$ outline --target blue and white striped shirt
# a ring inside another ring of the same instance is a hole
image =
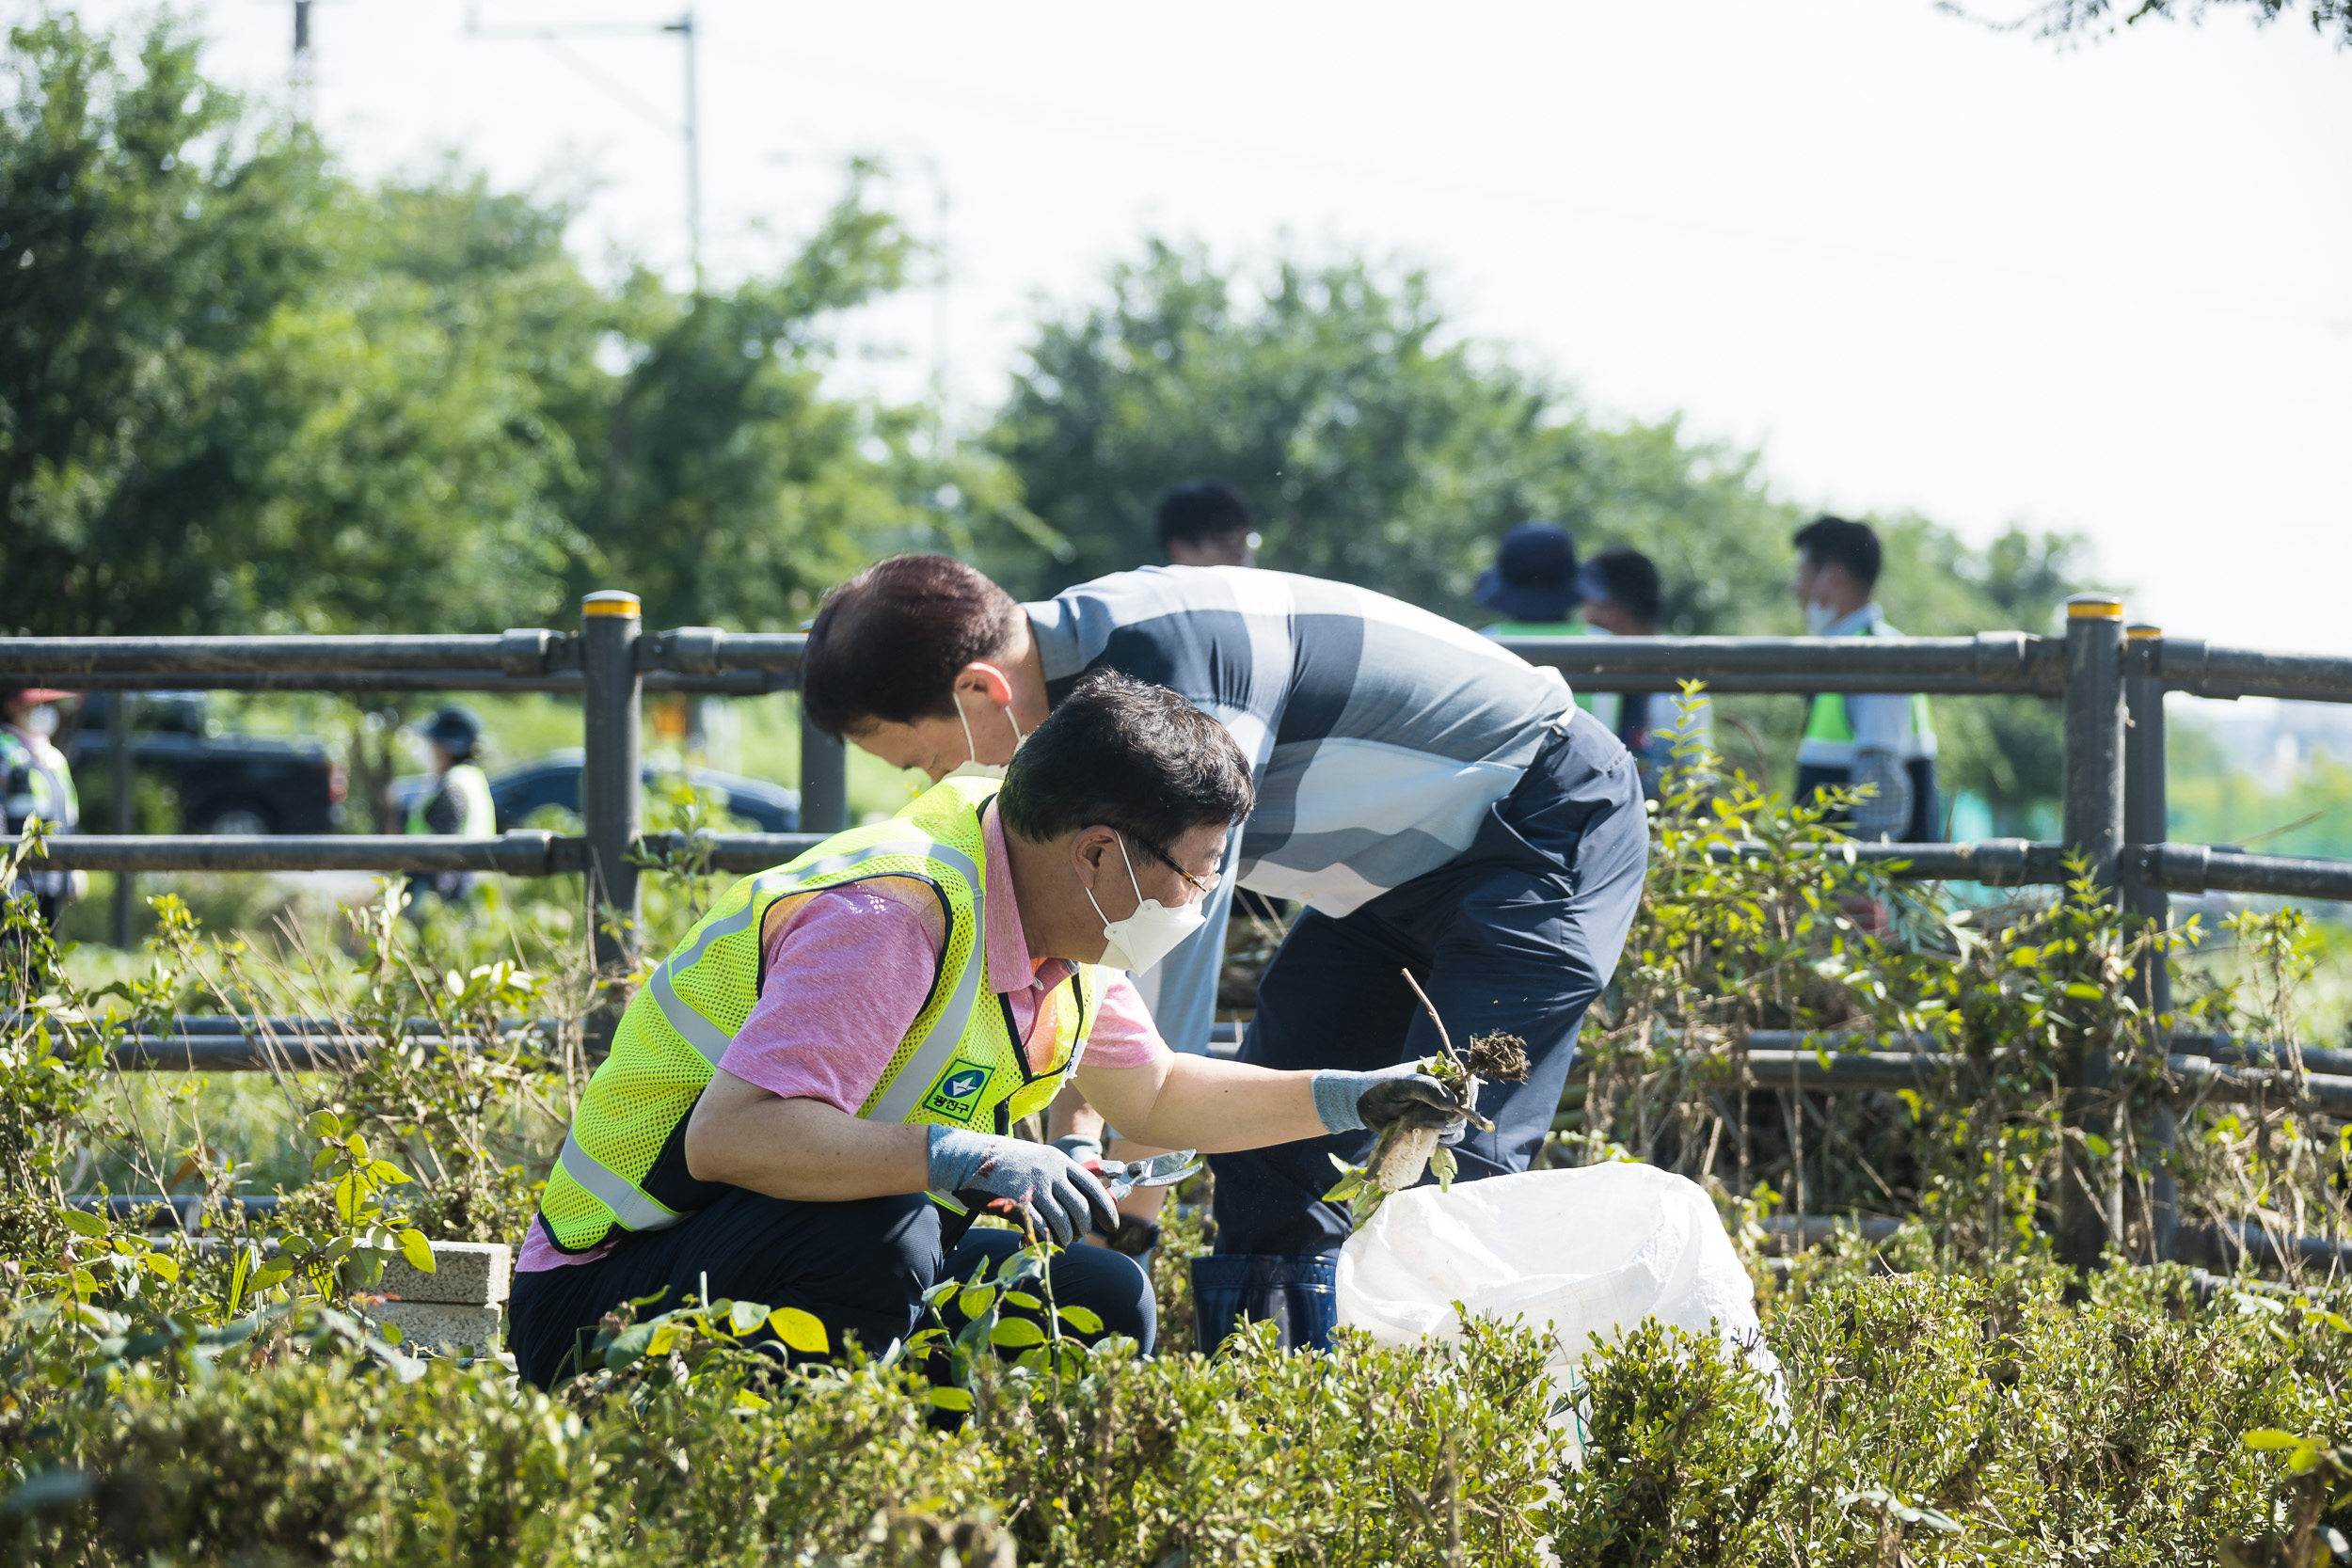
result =
[[[1558,672],[1533,667],[1476,632],[1401,601],[1342,583],[1246,567],[1153,567],[1103,578],[1025,607],[1035,632],[1050,699],[1059,701],[1084,672],[1104,667],[1168,687],[1227,726],[1255,773],[1258,803],[1241,836],[1233,880],[1266,895],[1303,901],[1336,917],[1410,879],[1446,864],[1470,845],[1488,809],[1517,784],[1525,768],[1574,706]],[[1162,986],[1153,1011],[1168,1037],[1181,1048],[1200,1049],[1188,1038],[1195,1020],[1170,1016],[1174,998]],[[1195,1014],[1202,1042],[1214,1004],[1215,964],[1206,969],[1209,996],[1188,995],[1176,1014]],[[1221,942],[1221,911],[1188,949]]]

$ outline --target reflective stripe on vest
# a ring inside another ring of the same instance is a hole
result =
[[[1044,1066],[1035,1070],[1012,1034],[1009,1008],[981,1004],[986,967],[982,808],[996,784],[963,779],[933,787],[895,818],[836,835],[789,865],[735,883],[656,971],[625,1013],[611,1053],[591,1081],[542,1199],[545,1231],[562,1251],[579,1252],[608,1240],[613,1226],[639,1231],[675,1225],[726,1189],[694,1180],[683,1165],[682,1127],[758,995],[762,924],[781,898],[882,876],[924,881],[939,897],[949,920],[934,986],[858,1115],[882,1122],[935,1122],[1000,1132],[1009,1118],[1042,1109],[1075,1064],[1091,1017],[1086,987],[1104,983],[1087,968],[1045,998],[1032,1028]]]
[[[558,1160],[560,1169],[612,1210],[618,1223],[632,1231],[663,1228],[683,1217],[644,1194],[634,1183],[613,1172],[581,1148],[574,1132],[568,1132]]]

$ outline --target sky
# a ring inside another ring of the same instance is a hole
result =
[[[810,6],[705,0],[694,9],[706,262],[717,281],[777,263],[840,190],[843,157],[874,152],[893,165],[898,209],[944,252],[946,279],[860,324],[868,351],[850,373],[909,394],[942,369],[960,412],[976,419],[999,397],[1041,302],[1069,310],[1149,233],[1200,240],[1229,261],[1359,249],[1430,267],[1458,328],[1566,381],[1603,420],[1681,418],[1689,435],[1758,449],[1776,492],[1807,506],[1929,516],[1979,542],[2010,525],[2082,532],[2131,615],[2180,635],[2286,649],[2352,650],[2352,60],[2295,22],[2258,30],[2225,4],[2199,26],[2155,22],[2068,46],[1984,26],[1919,0],[1683,0],[1677,5],[1336,2]],[[684,277],[683,51],[664,0],[318,0],[311,107],[327,137],[362,174],[414,168],[452,148],[504,182],[592,192],[577,243],[596,266],[635,256]],[[223,0],[201,12],[216,75],[272,93],[286,89],[289,0]],[[99,0],[77,8],[94,23],[143,14],[145,8]],[[550,25],[612,32],[513,37]]]

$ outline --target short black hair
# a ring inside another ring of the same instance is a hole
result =
[[[1587,569],[1601,580],[1610,600],[1621,606],[1638,621],[1655,626],[1662,616],[1662,578],[1655,563],[1645,554],[1629,546],[1616,546],[1598,554],[1588,564]]]
[[[1031,843],[1046,842],[1089,826],[1105,825],[1166,849],[1187,831],[1208,824],[1229,826],[1247,817],[1255,801],[1249,765],[1224,726],[1171,690],[1108,670],[1087,673],[1015,752],[998,800],[1006,828]]]
[[[1797,548],[1818,565],[1832,563],[1843,565],[1866,591],[1874,587],[1880,574],[1883,557],[1880,541],[1870,525],[1823,514],[1795,532],[1793,539]]]
[[[1156,528],[1162,547],[1176,539],[1197,543],[1250,528],[1254,519],[1246,499],[1232,486],[1213,479],[1196,479],[1175,486],[1161,499],[1156,511]]]
[[[954,677],[965,665],[1001,653],[1011,641],[1021,610],[1016,602],[986,576],[961,562],[939,555],[901,555],[869,566],[828,594],[809,632],[799,674],[803,714],[823,733],[836,738],[876,721],[904,722],[958,712],[951,690]]]

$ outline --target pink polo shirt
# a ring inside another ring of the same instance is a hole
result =
[[[875,1087],[928,996],[940,961],[939,909],[927,894],[915,904],[890,885],[862,881],[810,896],[768,939],[760,997],[720,1061],[722,1069],[784,1098],[811,1098],[854,1116]],[[984,816],[986,974],[991,984],[1008,998],[1025,1055],[1044,1047],[1033,1037],[1041,1003],[1073,972],[1066,959],[1032,958],[1014,900],[1002,829],[993,803]],[[1115,1069],[1145,1066],[1168,1053],[1130,977],[1120,973],[1099,999],[1084,1056],[1089,1064]],[[575,1256],[558,1251],[535,1216],[516,1267],[520,1273],[593,1261],[609,1252],[612,1243]]]

